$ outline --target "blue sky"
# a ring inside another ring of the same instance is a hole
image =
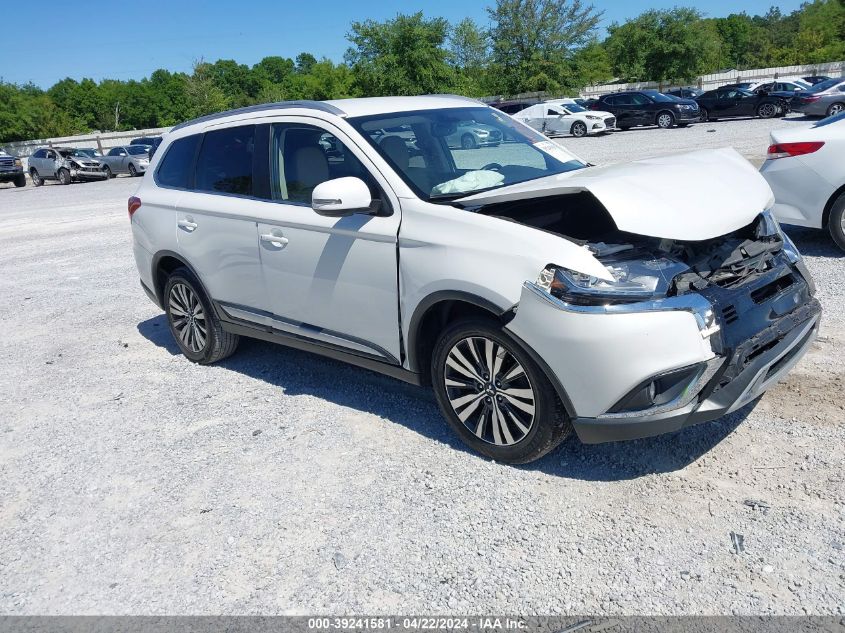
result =
[[[295,1],[245,0],[237,2],[182,0],[143,0],[137,3],[109,2],[95,10],[92,2],[82,10],[49,11],[48,3],[17,3],[13,31],[4,28],[0,41],[0,79],[15,83],[32,82],[45,88],[63,77],[103,79],[141,79],[159,67],[179,72],[189,70],[194,59],[231,59],[251,65],[268,55],[294,57],[302,50],[340,62],[348,45],[345,36],[352,21],[368,19],[384,20],[399,12],[410,13],[422,9],[427,17],[442,16],[455,23],[468,15],[484,25],[488,24],[485,9],[494,0],[409,0],[405,2],[338,0]],[[763,13],[774,4],[786,13],[798,8],[801,0],[743,0],[709,0],[705,3],[680,0],[647,0],[607,1],[594,0],[595,7],[604,11],[603,27],[653,8],[670,8],[677,5],[702,7],[710,18],[736,12]],[[55,50],[67,42],[67,54]]]

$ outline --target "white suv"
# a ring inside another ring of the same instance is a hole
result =
[[[583,442],[598,442],[649,436],[719,417],[753,400],[796,363],[816,335],[820,314],[812,282],[799,254],[768,212],[772,192],[753,167],[732,150],[704,151],[607,167],[592,167],[504,113],[462,97],[429,96],[270,104],[209,116],[178,126],[165,139],[129,208],[136,260],[144,290],[166,313],[173,335],[187,359],[208,364],[230,355],[243,335],[316,352],[416,384],[432,384],[444,416],[467,444],[495,460],[518,463],[537,459],[555,447],[574,429]],[[497,146],[465,146],[448,140],[469,123],[502,137]]]

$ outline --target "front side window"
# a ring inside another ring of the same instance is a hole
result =
[[[586,166],[560,146],[509,116],[489,107],[472,107],[423,110],[352,118],[348,120],[394,169],[422,200],[434,201],[452,199],[474,192],[491,189],[578,169]],[[396,133],[383,131],[397,128],[403,131]]]
[[[270,166],[271,198],[278,201],[311,206],[312,192],[317,185],[328,180],[345,177],[357,177],[364,181],[370,189],[373,200],[380,197],[379,190],[373,178],[357,157],[333,134],[311,125],[294,123],[273,124],[272,131]],[[380,136],[393,133],[380,130]]]
[[[247,125],[216,130],[205,133],[196,164],[194,189],[198,191],[242,195],[253,195],[253,156],[255,148],[255,125]]]
[[[175,140],[169,147],[156,172],[156,180],[161,186],[185,189],[189,188],[191,171],[197,147],[202,135],[196,134]]]

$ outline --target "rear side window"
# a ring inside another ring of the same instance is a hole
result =
[[[169,147],[156,173],[156,180],[160,186],[188,189],[189,179],[191,169],[201,135],[192,135],[174,141]]]
[[[253,195],[253,157],[255,146],[255,125],[248,125],[206,132],[197,160],[196,171],[195,190],[201,191],[242,195]]]

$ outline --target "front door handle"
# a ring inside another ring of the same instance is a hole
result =
[[[198,226],[198,224],[189,219],[182,219],[177,222],[178,226],[182,229],[189,233],[194,231]]]
[[[261,234],[260,237],[261,242],[267,243],[277,248],[284,248],[289,242],[288,238],[284,237],[283,235],[271,233]]]

